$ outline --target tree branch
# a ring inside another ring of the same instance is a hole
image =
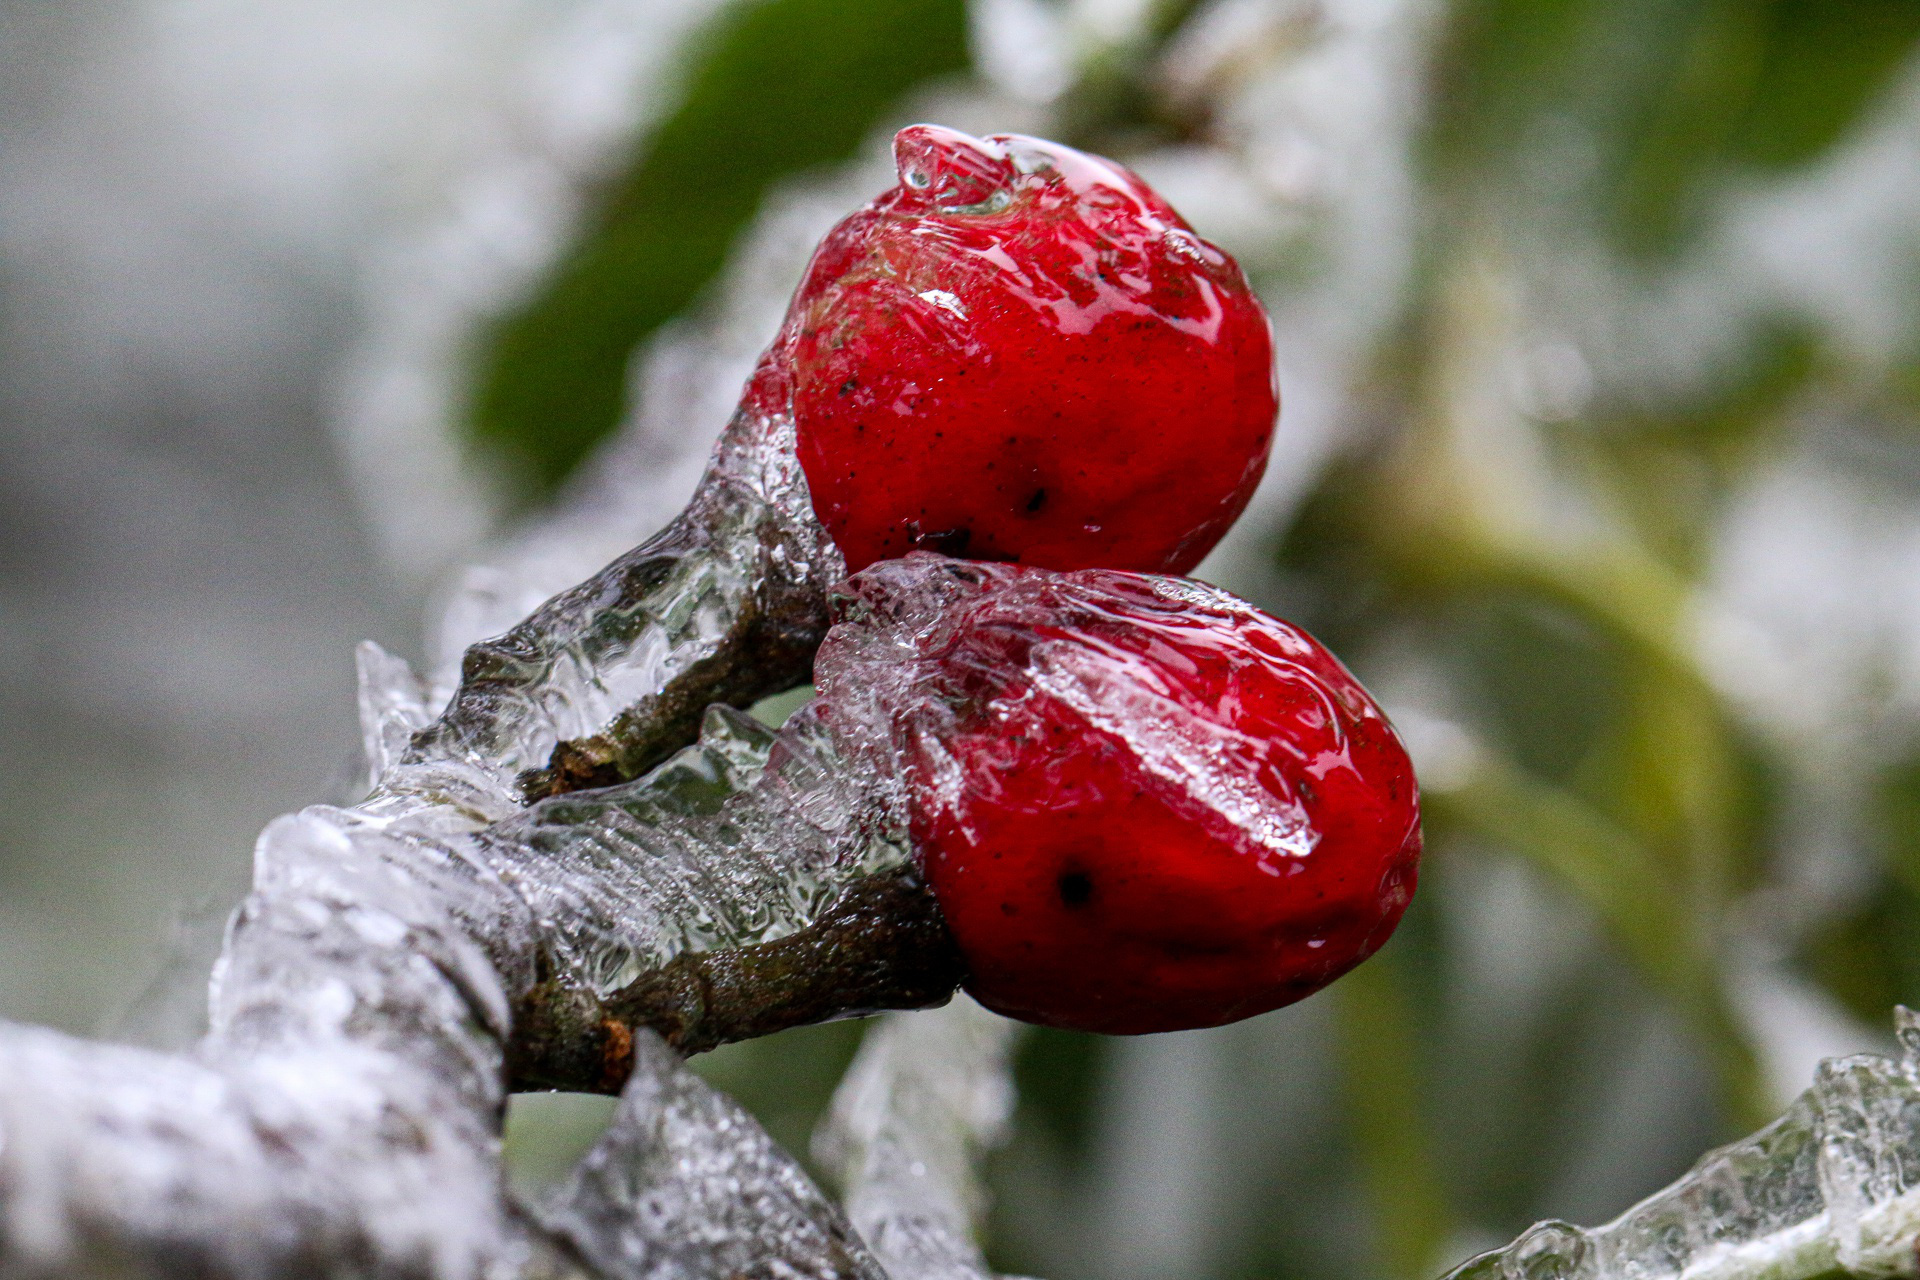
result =
[[[693,1049],[803,1021],[945,1000],[962,974],[950,940],[912,866],[897,798],[862,779],[834,734],[804,711],[777,736],[725,707],[710,711],[703,740],[636,782],[520,806],[518,767],[548,750],[584,693],[632,687],[636,651],[603,640],[541,636],[524,649],[547,655],[430,724],[422,689],[404,663],[364,649],[362,705],[379,785],[354,808],[314,807],[274,822],[258,841],[254,889],[233,922],[212,986],[212,1032],[189,1058],[103,1048],[42,1032],[0,1027],[0,1274],[270,1276],[350,1269],[371,1277],[550,1276],[610,1264],[581,1235],[555,1240],[505,1199],[498,1167],[498,1127],[513,1068],[530,1080],[616,1089],[642,1063],[657,1078],[649,1024]],[[771,1205],[828,1241],[845,1235],[793,1167],[757,1157],[736,1168],[744,1215]],[[713,1161],[766,1142],[728,1107],[687,1104],[675,1132],[710,1132]],[[716,575],[673,625],[694,645],[715,633],[692,620],[727,609],[737,583]],[[850,1245],[818,1256],[813,1274],[869,1277],[873,1266]],[[677,1227],[638,1211],[619,1231],[661,1242]],[[579,615],[572,604],[540,611],[555,626]],[[719,1250],[706,1263],[735,1269],[737,1251]]]
[[[413,744],[412,759],[456,756],[516,771],[528,800],[635,779],[692,740],[710,703],[741,706],[807,682],[813,653],[828,626],[826,590],[845,573],[844,560],[815,517],[795,452],[791,416],[767,414],[748,397],[724,433],[688,507],[659,533],[585,582],[555,597],[502,636],[469,647],[451,705]]]

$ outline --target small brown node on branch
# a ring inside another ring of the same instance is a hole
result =
[[[601,1021],[600,1028],[603,1035],[602,1052],[603,1068],[598,1091],[609,1094],[619,1094],[632,1072],[634,1063],[634,1039],[632,1030],[623,1022],[609,1017]]]
[[[614,746],[600,737],[560,742],[555,746],[547,767],[527,770],[519,779],[525,801],[531,803],[552,796],[615,785],[630,780],[619,764]]]

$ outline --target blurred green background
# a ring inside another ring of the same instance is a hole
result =
[[[1199,572],[1314,630],[1384,699],[1421,768],[1429,849],[1416,904],[1388,949],[1348,980],[1297,1007],[1219,1031],[1120,1042],[1038,1031],[1023,1042],[1015,1135],[993,1161],[989,1253],[1000,1270],[1066,1279],[1427,1276],[1550,1215],[1598,1223],[1777,1112],[1823,1055],[1886,1045],[1891,1005],[1920,1000],[1920,4],[1910,0],[784,0],[595,9],[582,0],[561,37],[511,5],[424,21],[420,31],[466,31],[470,77],[597,84],[625,106],[539,111],[472,89],[407,147],[338,131],[337,151],[378,156],[323,191],[381,193],[379,225],[300,230],[315,192],[278,179],[219,213],[188,202],[181,236],[260,226],[259,271],[293,263],[284,343],[245,345],[187,386],[228,388],[161,434],[133,413],[124,460],[148,485],[191,485],[155,467],[225,476],[278,546],[296,515],[306,550],[241,576],[233,610],[258,618],[262,588],[331,564],[346,623],[418,654],[408,603],[490,529],[523,562],[544,511],[591,511],[624,474],[679,475],[701,454],[821,228],[887,183],[886,136],[912,118],[1046,134],[1132,163],[1247,268],[1274,315],[1285,403],[1273,472],[1241,529]],[[0,886],[18,905],[130,930],[137,958],[165,900],[237,878],[226,852],[117,898],[80,880],[142,881],[85,850],[150,840],[137,797],[120,827],[61,827],[74,762],[111,804],[123,752],[146,787],[191,810],[192,737],[130,744],[117,719],[20,684],[0,710],[63,725],[17,746]],[[2,352],[14,376],[5,531],[16,617],[57,594],[29,553],[92,510],[24,459],[49,412],[95,412],[49,396],[36,352],[86,325],[45,319],[62,290],[44,242],[15,236]],[[861,1032],[847,1023],[717,1052],[700,1065],[800,1152]],[[344,683],[304,694],[315,733],[271,785],[239,786],[228,826],[172,820],[169,848],[232,846],[347,753]],[[85,998],[56,996],[76,943],[45,937],[0,1012],[82,1026],[131,994],[141,964],[107,949]],[[554,1178],[607,1114],[598,1099],[522,1099],[508,1137],[518,1178]],[[173,3],[92,19],[102,30],[185,23],[188,70],[219,84],[229,8]],[[236,473],[216,425],[281,403],[312,463],[273,453]],[[172,374],[136,331],[80,376],[131,379],[143,407]],[[501,157],[552,157],[560,199],[484,200]],[[461,238],[508,205],[535,228],[484,242],[496,284],[462,291]],[[64,98],[28,86],[9,99],[16,171],[46,133]],[[342,106],[318,90],[287,105],[262,154]],[[108,227],[76,234],[72,253],[168,251]],[[12,0],[14,34],[60,51],[79,46]],[[265,713],[214,734],[237,755],[284,724]],[[272,476],[329,476],[300,506]],[[254,154],[217,129],[205,165]],[[415,535],[391,511],[418,503],[435,528]],[[257,87],[194,108],[237,115]],[[455,107],[492,123],[479,143],[461,132]],[[43,664],[71,633],[45,627]]]

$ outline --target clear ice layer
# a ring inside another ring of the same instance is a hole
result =
[[[1121,743],[1143,771],[1192,809],[1225,819],[1265,860],[1302,859],[1312,854],[1320,839],[1305,805],[1274,778],[1275,740],[1211,712],[1217,694],[1181,686],[1183,655],[1169,660],[1153,629],[1185,636],[1197,647],[1257,630],[1264,645],[1234,652],[1242,663],[1252,656],[1274,684],[1308,685],[1334,664],[1308,637],[1218,588],[1182,579],[1095,570],[1070,574],[937,558],[923,553],[873,566],[842,586],[838,606],[844,619],[815,662],[822,714],[872,761],[872,772],[892,779],[909,759],[939,780],[933,789],[940,804],[965,809],[962,767],[947,748],[963,720],[988,698],[1007,737],[1040,731],[1023,718],[1027,704],[1051,701],[1087,732]],[[1335,739],[1349,720],[1385,721],[1344,671],[1340,684],[1320,678],[1316,726],[1332,725]],[[1332,702],[1355,689],[1354,705]]]
[[[749,397],[735,414],[691,503],[665,529],[585,582],[552,598],[505,634],[469,647],[450,707],[414,743],[408,758],[417,762],[450,757],[509,779],[546,765],[561,742],[598,738],[599,762],[617,765],[616,779],[636,776],[691,739],[709,702],[743,705],[806,682],[813,650],[826,626],[825,591],[844,571],[844,562],[814,517],[795,451],[792,418]]]
[[[426,717],[421,686],[404,664],[369,646],[361,656],[368,751],[388,764],[371,796],[353,808],[316,806],[271,823],[255,848],[255,888],[234,918],[211,992],[211,1032],[191,1057],[174,1058],[0,1025],[0,1272],[85,1271],[109,1260],[134,1271],[246,1276],[284,1273],[315,1257],[367,1259],[369,1274],[460,1277],[559,1274],[563,1261],[502,1199],[495,1149],[514,1008],[549,962],[582,989],[608,985],[689,947],[749,946],[803,925],[841,876],[859,877],[904,858],[904,845],[885,816],[850,801],[859,784],[806,717],[778,736],[725,709],[712,713],[706,738],[639,784],[550,803],[576,806],[570,828],[553,808],[522,809],[502,773],[461,757],[424,759],[402,745]],[[758,1165],[727,1153],[772,1148],[737,1111],[690,1102],[674,1122],[678,1157],[727,1164],[742,1204],[788,1204],[785,1221],[800,1224],[820,1199],[796,1191],[798,1173],[769,1154]]]
[[[554,961],[597,995],[608,996],[679,955],[777,941],[813,924],[854,881],[906,867],[911,862],[902,815],[889,809],[806,708],[777,735],[746,715],[717,705],[709,709],[699,742],[632,784],[550,798],[486,832],[478,842],[531,908]]]
[[[192,1055],[173,1057],[86,1043],[42,1031],[0,1026],[0,1273],[273,1275],[315,1267],[317,1259],[364,1259],[371,1275],[461,1276],[527,1274],[557,1260],[500,1199],[495,1149],[510,988],[491,956],[512,954],[530,941],[525,908],[473,854],[469,834],[512,803],[464,769],[414,773],[415,793],[383,791],[359,810],[316,807],[271,823],[256,845],[254,890],[234,916],[210,995],[210,1032]],[[362,658],[376,750],[420,715],[417,687],[402,665],[370,650]]]
[[[1895,1012],[1902,1053],[1898,1060],[1865,1054],[1824,1062],[1811,1086],[1780,1118],[1748,1138],[1709,1153],[1686,1176],[1602,1226],[1586,1230],[1557,1220],[1540,1223],[1505,1248],[1479,1256],[1451,1272],[1446,1280],[1809,1280],[1839,1271],[1862,1277],[1914,1276],[1920,1267],[1920,1019],[1903,1007]]]
[[[1107,569],[1069,571],[947,560],[919,553],[856,573],[836,593],[844,619],[824,640],[815,664],[818,714],[868,760],[870,772],[906,790],[915,850],[969,967],[968,992],[989,1008],[1026,1021],[1109,1034],[1139,1034],[1223,1025],[1302,999],[1360,963],[1388,938],[1412,896],[1421,846],[1414,770],[1385,715],[1336,659],[1308,635],[1221,590],[1189,580]]]

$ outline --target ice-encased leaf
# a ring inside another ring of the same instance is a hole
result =
[[[1856,1276],[1912,1276],[1920,1267],[1920,1028],[1910,1010],[1896,1011],[1904,1052],[1898,1060],[1870,1054],[1830,1060],[1819,1067],[1814,1083],[1780,1118],[1748,1138],[1709,1153],[1684,1177],[1603,1226],[1585,1230],[1562,1222],[1541,1222],[1504,1249],[1481,1255],[1452,1272],[1446,1280],[1807,1280],[1841,1269]]]
[[[814,1141],[816,1156],[841,1177],[848,1216],[894,1280],[977,1280],[989,1274],[975,1236],[975,1226],[983,1208],[978,1161],[1002,1136],[1013,1106],[1013,1088],[1007,1061],[1019,1026],[987,1011],[963,995],[938,1011],[891,1015],[871,1028],[835,1097],[828,1117]]]
[[[796,1164],[741,1107],[686,1069],[657,1036],[644,1031],[635,1037],[634,1069],[612,1123],[563,1186],[535,1213],[545,1227],[566,1239],[606,1280],[887,1280],[877,1264],[835,1208]]]

